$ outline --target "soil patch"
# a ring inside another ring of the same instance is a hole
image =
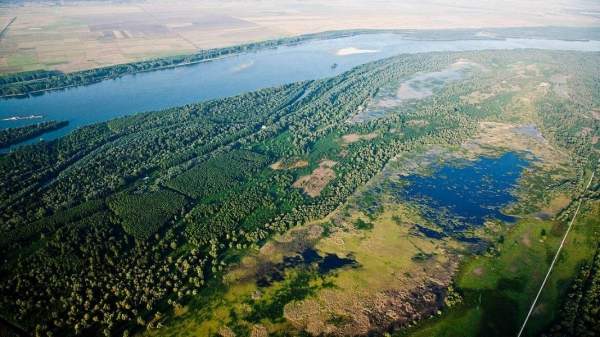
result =
[[[313,198],[319,196],[321,192],[332,179],[335,178],[335,172],[332,168],[336,163],[335,161],[327,160],[323,160],[315,170],[309,175],[300,177],[295,183],[294,181],[293,187],[299,188],[303,189],[305,193]]]
[[[377,133],[362,134],[352,133],[342,136],[343,143],[345,144],[349,144],[363,140],[370,140],[375,138],[378,136]]]
[[[302,168],[308,166],[308,161],[304,160],[300,160],[293,162],[287,162],[283,160],[279,160],[271,165],[270,166],[271,169],[276,170],[287,170],[291,169]]]
[[[528,232],[524,234],[521,240],[522,243],[527,247],[531,247],[531,241],[529,232]]]

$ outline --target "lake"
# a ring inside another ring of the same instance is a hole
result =
[[[600,41],[571,41],[527,39],[434,41],[408,40],[397,34],[386,33],[382,34],[368,34],[336,39],[310,41],[296,45],[267,49],[188,66],[131,75],[94,84],[56,91],[33,97],[0,99],[0,129],[23,126],[49,120],[66,120],[71,123],[65,128],[42,135],[47,140],[57,138],[78,127],[138,112],[158,110],[216,98],[234,95],[262,88],[276,86],[297,81],[323,78],[336,75],[364,63],[403,53],[416,53],[438,51],[461,51],[491,49],[507,49],[528,48],[589,51],[600,51]],[[14,119],[27,116],[42,116],[38,118]]]
[[[502,208],[517,200],[513,192],[523,171],[528,165],[528,160],[513,152],[508,152],[498,157],[482,157],[474,161],[449,162],[433,168],[431,175],[411,175],[404,178],[401,186],[397,187],[399,199],[418,204],[424,217],[441,227],[446,233],[451,234],[473,227],[481,226],[489,219],[496,219],[507,222],[513,222],[515,218],[501,212]]]

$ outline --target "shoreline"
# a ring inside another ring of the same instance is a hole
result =
[[[9,79],[8,83],[0,84],[0,91],[7,90],[14,86],[25,85],[33,85],[47,81],[57,81],[57,85],[39,89],[17,88],[18,93],[10,94],[0,94],[0,99],[24,98],[50,91],[67,89],[73,87],[92,84],[133,74],[170,69],[217,60],[250,52],[254,52],[282,46],[292,46],[311,41],[326,40],[372,34],[393,34],[402,35],[403,39],[414,41],[438,41],[481,40],[500,41],[512,38],[527,39],[539,39],[581,42],[600,40],[600,27],[595,27],[588,30],[577,27],[515,27],[511,28],[489,28],[422,30],[410,29],[358,29],[327,31],[259,41],[219,48],[201,50],[196,53],[154,58],[128,63],[117,64],[65,73],[56,72],[51,70],[38,70],[30,72],[11,73],[0,75],[0,82],[3,77]],[[10,81],[10,77],[49,71],[49,76],[23,81]],[[570,30],[575,29],[578,34],[590,35],[586,38],[568,38],[564,36],[555,36],[555,29],[564,30],[564,34],[568,34]],[[109,72],[114,70],[118,73],[95,77],[93,72]],[[173,64],[153,66],[148,64],[159,62],[169,62]],[[59,85],[62,82],[78,82],[66,85]],[[480,36],[482,31],[491,33],[485,36]],[[134,68],[118,71],[120,67]],[[148,69],[134,69],[147,65]],[[185,60],[194,57],[199,59],[190,61]],[[449,34],[457,35],[452,37],[444,36]],[[521,32],[516,35],[515,30]]]

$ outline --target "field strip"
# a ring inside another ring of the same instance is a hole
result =
[[[182,40],[189,44],[196,50],[200,50],[203,48],[198,47],[194,42],[184,36],[180,33],[173,29],[168,28],[170,29],[169,30]],[[152,18],[157,24],[162,25],[160,20],[152,13],[146,10],[143,6],[139,5],[135,6],[138,8],[144,13]]]
[[[528,313],[518,334],[517,337],[521,336],[532,313],[542,291],[557,260],[565,242],[574,222],[579,211],[581,206],[582,200],[580,199],[576,210],[572,218],[555,255],[544,279],[530,308]],[[585,192],[590,186],[594,176],[595,172],[593,171],[588,183],[583,192]]]

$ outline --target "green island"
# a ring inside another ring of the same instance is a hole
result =
[[[48,121],[22,127],[4,129],[0,131],[0,148],[2,148],[28,140],[32,139],[47,132],[59,129],[64,127],[68,125],[68,121]]]
[[[420,336],[516,336],[579,202],[580,210],[561,254],[523,336],[591,336],[599,332],[600,270],[600,177],[596,174],[600,151],[600,53],[525,49],[401,55],[362,65],[335,77],[263,89],[236,96],[125,117],[83,127],[57,140],[24,147],[0,157],[0,257],[0,316],[36,336],[346,336],[365,335]],[[4,79],[2,95],[15,95],[199,59],[175,58],[104,69],[78,75],[34,74]]]

